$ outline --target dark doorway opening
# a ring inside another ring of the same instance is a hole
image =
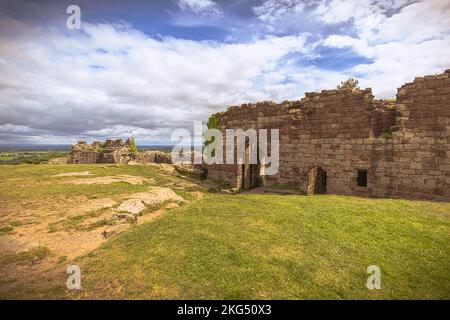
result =
[[[241,168],[242,177],[241,180],[241,188],[246,190],[260,186],[260,181],[259,181],[261,173],[260,172],[261,168],[259,162],[259,155],[257,152],[257,164],[250,163],[250,147],[249,140],[247,137],[246,142],[245,149],[245,160]]]
[[[363,187],[367,187],[367,170],[357,170],[357,186]]]
[[[242,164],[242,189],[246,190],[260,186],[259,185],[259,181],[258,181],[260,174],[260,166],[257,164]]]
[[[327,176],[326,171],[319,167],[315,167],[311,169],[310,169],[309,173],[308,188],[308,194],[326,194],[327,190]]]

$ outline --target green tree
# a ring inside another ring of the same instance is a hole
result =
[[[208,120],[207,127],[209,129],[219,129],[219,120],[214,114],[210,116]],[[213,139],[206,141],[205,139],[204,143],[204,147],[208,146],[208,145],[214,141],[214,139]],[[215,154],[215,150],[212,151],[212,156],[216,155]]]
[[[359,85],[358,87],[359,81],[356,79],[351,77],[344,81],[341,81],[341,84],[337,86],[337,89],[342,90],[349,90],[353,91],[359,89]]]
[[[209,117],[207,125],[208,129],[218,129],[219,127],[219,120],[214,114]]]
[[[134,138],[131,138],[130,141],[131,142],[128,148],[129,152],[134,154],[138,154],[139,152],[136,145],[135,140]]]

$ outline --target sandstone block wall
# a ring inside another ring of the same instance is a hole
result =
[[[95,141],[91,144],[88,144],[84,141],[80,141],[72,146],[69,155],[67,162],[71,164],[83,164],[106,163],[126,163],[131,160],[136,158],[136,155],[129,151],[129,148],[133,142],[130,138],[125,143],[120,139],[114,141],[109,139],[102,143],[99,141]]]
[[[374,100],[371,89],[353,91],[325,90],[319,93],[306,93],[304,98],[298,101],[285,102],[278,104],[267,102],[231,107],[225,112],[216,114],[220,123],[220,127],[225,137],[225,129],[229,128],[280,129],[280,169],[277,175],[264,177],[266,185],[283,184],[296,186],[308,192],[309,172],[315,168],[320,168],[326,172],[326,193],[368,196],[418,198],[450,200],[450,70],[440,75],[423,77],[401,87],[398,91],[396,103],[378,100]],[[226,180],[240,189],[243,185],[242,165],[224,165],[209,165],[208,172],[209,176]],[[367,173],[367,186],[358,186],[358,171]]]

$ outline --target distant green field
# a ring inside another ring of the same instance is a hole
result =
[[[64,151],[45,151],[41,150],[37,151],[33,150],[31,151],[0,151],[0,165],[5,165],[28,164],[37,164],[44,163],[51,159],[60,157],[64,157],[68,153]]]
[[[179,209],[174,210],[153,223],[144,224],[118,237],[78,262],[84,271],[84,288],[80,294],[70,297],[186,299],[434,299],[450,299],[450,204],[400,200],[387,200],[327,195],[322,196],[241,195],[225,195],[213,194]],[[368,290],[366,285],[368,265],[377,265],[381,268],[382,290]]]

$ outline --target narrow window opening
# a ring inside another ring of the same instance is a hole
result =
[[[367,187],[367,170],[357,170],[357,186],[363,187]]]

